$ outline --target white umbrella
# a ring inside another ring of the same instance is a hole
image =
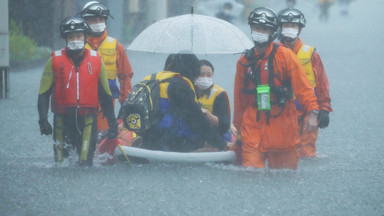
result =
[[[128,50],[155,53],[190,53],[207,55],[205,54],[233,54],[240,53],[247,49],[251,48],[253,44],[249,38],[240,30],[235,26],[223,20],[208,16],[193,14],[188,14],[161,20],[151,25],[138,35],[128,48]]]

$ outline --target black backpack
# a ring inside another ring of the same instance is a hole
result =
[[[156,80],[156,74],[152,74],[150,80],[144,80],[134,85],[126,100],[121,107],[119,114],[123,121],[126,128],[134,132],[139,135],[142,135],[159,122],[163,116],[160,109],[160,83],[168,81],[171,78],[159,81],[160,80]]]

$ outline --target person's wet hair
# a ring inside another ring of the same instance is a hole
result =
[[[204,66],[206,66],[211,67],[212,71],[213,74],[214,72],[214,68],[212,64],[208,60],[202,59],[203,60],[199,60],[199,67]]]
[[[179,73],[185,77],[186,77],[192,81],[192,82],[199,76],[200,72],[200,70],[199,61],[195,54],[170,54],[167,59],[166,61],[164,70],[175,72]]]
[[[171,63],[172,63],[174,59],[176,54],[170,54],[167,58],[165,62],[164,69],[164,71],[169,71],[169,67]]]

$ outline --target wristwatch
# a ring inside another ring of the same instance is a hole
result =
[[[314,109],[315,110],[311,110],[310,113],[312,113],[316,115],[320,114],[319,113],[319,111]]]

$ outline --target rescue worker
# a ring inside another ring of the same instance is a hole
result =
[[[341,15],[346,16],[348,15],[349,11],[349,6],[352,0],[339,0],[340,10]]]
[[[203,59],[204,60],[199,60],[200,69],[200,73],[198,77],[195,82],[196,90],[196,94],[199,102],[202,106],[202,110],[206,115],[210,122],[214,127],[220,135],[221,134],[228,142],[232,142],[232,138],[229,132],[230,124],[230,104],[228,96],[226,91],[221,87],[213,83],[214,68],[212,64],[208,61]]]
[[[333,4],[333,0],[318,0],[320,9],[320,13],[319,18],[320,21],[324,21],[324,22],[328,21],[329,15],[329,9],[332,4]]]
[[[155,74],[155,80],[161,80],[170,79],[160,84],[160,109],[162,113],[162,118],[156,126],[150,129],[150,131],[143,135],[143,143],[142,148],[154,150],[181,152],[191,152],[203,147],[206,142],[218,150],[223,150],[226,146],[226,142],[215,130],[205,115],[201,110],[197,100],[193,83],[199,75],[199,66],[197,57],[193,54],[171,54],[167,59],[164,71]],[[152,76],[147,76],[144,80],[148,80]]]
[[[107,34],[106,23],[109,15],[110,17],[109,9],[105,6],[97,1],[89,1],[83,8],[81,15],[87,22],[91,28],[91,32],[86,44],[86,48],[97,51],[101,56],[104,62],[109,84],[111,90],[114,106],[115,104],[115,98],[118,98],[120,105],[124,102],[132,88],[131,81],[133,75],[133,71],[124,48],[122,44],[112,37]],[[107,120],[100,109],[97,115],[98,121],[98,132],[108,129]],[[116,82],[117,77],[120,85],[120,91]]]
[[[251,37],[254,42],[254,47],[243,54],[237,63],[234,92],[234,118],[233,122],[242,137],[242,152],[243,160],[242,165],[246,167],[263,168],[267,159],[269,168],[280,169],[280,168],[297,169],[299,157],[297,147],[299,139],[295,105],[292,93],[294,93],[305,111],[310,114],[305,124],[308,132],[314,131],[317,127],[318,106],[313,89],[304,72],[297,58],[292,51],[285,47],[272,42],[277,36],[277,16],[271,9],[260,7],[253,10],[247,19],[251,29]]]
[[[89,27],[85,20],[80,17],[69,17],[62,22],[60,26],[60,35],[66,41],[66,45],[65,49],[54,51],[45,66],[41,81],[38,99],[38,103],[39,123],[41,134],[48,135],[52,134],[52,128],[48,120],[48,113],[50,96],[52,95],[51,108],[54,115],[54,119],[53,138],[55,142],[54,149],[54,157],[56,162],[62,163],[65,158],[69,157],[69,153],[70,149],[75,149],[79,155],[79,165],[91,166],[96,144],[97,122],[96,114],[99,102],[108,120],[109,127],[108,138],[115,139],[117,134],[117,126],[112,101],[112,96],[109,87],[104,64],[99,55],[96,51],[89,50],[84,48]]]
[[[317,101],[319,106],[318,125],[319,128],[326,128],[329,123],[329,114],[332,110],[331,103],[330,105],[331,100],[329,92],[329,82],[320,57],[315,48],[311,46],[304,44],[303,43],[299,36],[306,24],[306,20],[302,12],[297,9],[289,8],[280,12],[278,16],[278,23],[281,30],[280,41],[293,51],[298,57],[307,77],[311,83],[317,97]],[[308,116],[296,100],[296,105],[298,112],[298,118],[300,139],[299,152],[301,157],[314,157],[316,153],[316,148],[315,144],[318,133],[318,129],[308,134],[307,131],[303,130],[304,119]]]
[[[233,6],[231,2],[225,2],[223,5],[221,10],[216,14],[214,15],[218,18],[226,21],[230,23],[234,23],[233,22],[234,17],[231,15]]]

